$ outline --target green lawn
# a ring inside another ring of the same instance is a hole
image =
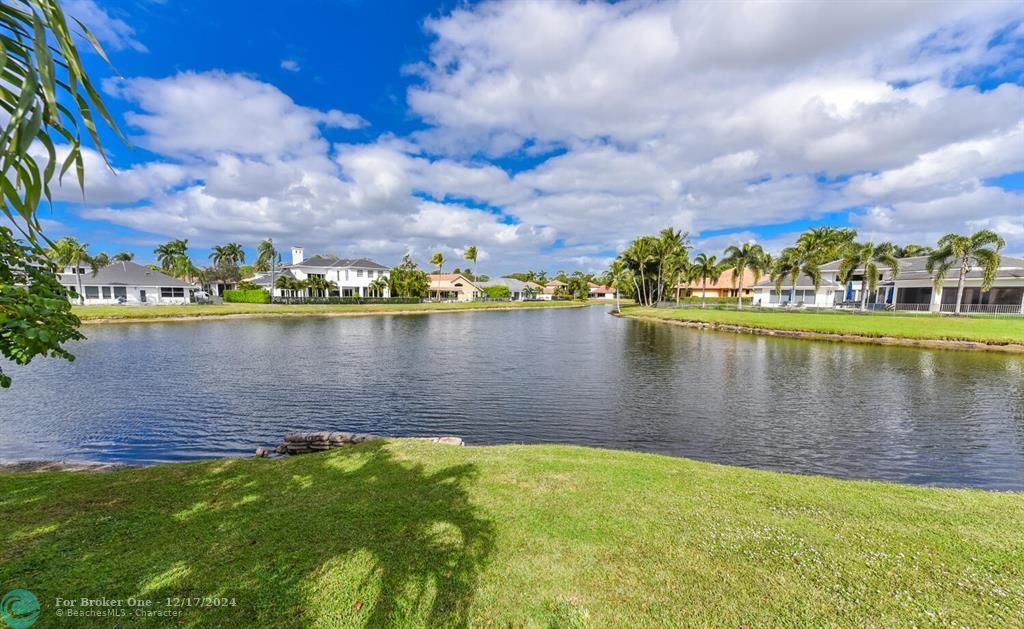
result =
[[[677,320],[727,324],[777,330],[792,330],[880,337],[917,339],[959,340],[1001,344],[1010,343],[1024,343],[1024,318],[953,317],[922,314],[910,314],[874,313],[868,314],[831,312],[827,313],[791,312],[687,308],[673,309],[660,309],[632,307],[623,310],[624,314]]]
[[[452,303],[386,304],[355,305],[351,304],[319,305],[243,304],[231,303],[216,305],[203,304],[155,306],[73,306],[74,313],[84,321],[99,319],[141,319],[243,315],[292,315],[369,314],[393,312],[520,308],[566,307],[581,304],[572,302],[537,301],[533,302],[474,302]]]
[[[164,599],[177,596],[234,598],[236,607],[188,608],[176,622],[186,626],[597,626],[1022,626],[1024,614],[1024,494],[937,489],[779,474],[650,455],[564,446],[453,447],[399,439],[281,460],[248,459],[162,466],[103,474],[54,472],[0,475],[0,587],[31,589],[43,603],[39,626],[54,626],[55,598]]]

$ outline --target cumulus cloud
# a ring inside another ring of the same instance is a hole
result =
[[[147,52],[146,47],[135,38],[135,31],[131,26],[122,20],[112,16],[93,0],[66,0],[63,5],[66,14],[82,22],[103,46],[114,51],[129,49],[139,52]]]
[[[305,107],[271,84],[240,74],[187,72],[161,79],[131,78],[107,86],[134,106],[127,118],[141,145],[166,157],[166,166],[148,187],[132,181],[161,164],[137,165],[105,189],[101,177],[86,215],[152,233],[193,238],[196,243],[273,236],[327,250],[393,257],[411,252],[458,251],[472,242],[482,247],[491,271],[525,267],[599,266],[631,237],[670,225],[693,232],[702,247],[713,248],[751,239],[778,250],[788,233],[760,239],[758,228],[844,212],[867,238],[930,242],[943,233],[988,226],[1006,233],[1013,251],[1024,251],[1022,195],[994,186],[990,179],[1024,170],[1024,88],[1011,80],[1015,46],[1024,41],[1024,9],[1016,2],[785,3],[600,2],[574,3],[521,0],[466,6],[424,22],[433,41],[423,62],[406,68],[417,79],[408,92],[408,106],[428,126],[404,139],[384,133],[371,142],[330,144],[325,128],[356,129],[369,124],[356,113]],[[531,167],[515,167],[527,155]]]

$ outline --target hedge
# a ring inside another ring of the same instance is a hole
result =
[[[234,303],[253,303],[266,304],[270,303],[270,295],[268,291],[263,289],[251,290],[239,290],[236,289],[224,291],[223,298],[225,302]]]
[[[398,297],[390,298],[366,297],[275,297],[272,303],[279,304],[299,304],[322,305],[350,304],[354,305],[369,304],[412,304],[421,303],[423,299],[417,298],[402,298]]]

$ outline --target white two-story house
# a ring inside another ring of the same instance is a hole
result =
[[[303,247],[292,247],[292,259],[290,264],[281,265],[274,273],[261,273],[244,281],[252,283],[267,289],[281,277],[288,277],[302,281],[317,276],[334,283],[335,287],[330,293],[330,297],[366,297],[375,296],[372,285],[379,278],[387,279],[389,268],[367,258],[350,259],[333,256],[316,255],[305,259]],[[297,295],[286,289],[275,287],[272,292],[275,297],[285,297],[308,296],[307,294]],[[385,287],[381,296],[388,297],[390,292]]]

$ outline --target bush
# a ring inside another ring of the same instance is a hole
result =
[[[264,289],[250,290],[239,290],[228,290],[224,291],[223,298],[225,302],[232,303],[250,303],[267,304],[271,302],[270,295],[268,291]]]
[[[390,298],[368,297],[313,297],[309,298],[301,297],[275,297],[272,303],[279,304],[334,305],[396,304],[414,304],[421,303],[423,299],[412,297],[396,297]]]
[[[488,298],[501,300],[504,299],[510,299],[511,295],[511,292],[508,286],[500,285],[495,285],[482,288]]]

